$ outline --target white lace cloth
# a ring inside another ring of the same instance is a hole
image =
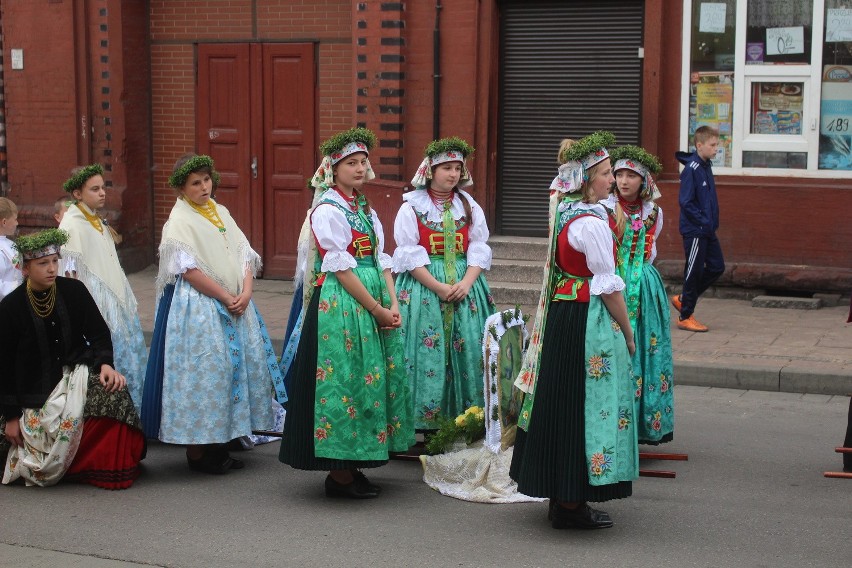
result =
[[[568,244],[574,249],[585,255],[588,267],[593,274],[590,284],[590,294],[594,295],[607,294],[622,290],[625,286],[624,282],[615,272],[615,262],[613,252],[613,237],[607,221],[589,216],[576,219],[568,227]],[[602,204],[590,204],[579,202],[573,202],[567,205],[560,206],[560,211],[567,207],[573,209],[595,211],[602,215],[605,220],[607,213]]]
[[[0,236],[0,301],[18,286],[22,281],[22,273],[15,265],[15,261],[17,257],[16,251],[13,247],[12,242],[5,236]]]
[[[430,264],[427,250],[420,245],[419,223],[415,212],[425,215],[428,222],[443,223],[443,210],[434,203],[426,190],[416,190],[403,195],[404,202],[399,211],[394,223],[394,238],[397,246],[393,256],[393,271],[397,274]],[[461,196],[455,195],[452,202],[451,211],[456,221],[466,215],[462,199],[467,199],[471,209],[472,222],[468,234],[469,241],[466,256],[468,266],[477,266],[485,270],[490,270],[492,259],[492,251],[487,242],[490,235],[483,210],[468,193],[460,190]]]
[[[177,275],[183,274],[189,270],[199,268],[197,260],[192,255],[185,251],[181,250],[177,250],[175,255],[172,256],[168,268],[169,273]],[[251,262],[249,257],[260,257],[253,249],[248,249],[246,253],[247,258],[243,259],[246,272],[250,270]]]
[[[518,492],[517,484],[508,476],[513,454],[513,447],[495,454],[484,446],[481,440],[468,448],[453,452],[431,456],[421,456],[420,460],[424,469],[424,482],[432,488],[444,495],[467,501],[483,503],[496,503],[540,502],[545,499],[531,497]]]
[[[347,250],[352,241],[352,229],[346,218],[345,214],[333,205],[320,203],[311,214],[311,228],[319,246],[326,251],[321,267],[321,272],[336,272],[357,267],[357,261]],[[371,216],[378,243],[379,263],[382,269],[391,268],[393,263],[390,255],[384,253],[384,231],[376,212],[372,209]],[[334,190],[328,190],[322,198],[330,198],[338,202],[345,207],[349,206],[341,196]]]

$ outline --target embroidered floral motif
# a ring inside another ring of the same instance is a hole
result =
[[[421,330],[422,344],[428,348],[433,349],[438,348],[440,344],[440,335],[433,326],[429,326],[426,330]]]
[[[409,290],[401,289],[398,293],[398,298],[399,302],[405,305],[409,304],[411,299]]]
[[[421,412],[422,420],[427,421],[431,421],[435,420],[440,413],[441,409],[439,405],[436,401],[432,400],[429,404],[424,405]]]
[[[648,354],[652,355],[656,354],[659,350],[658,346],[658,338],[655,332],[650,333],[649,343]]]
[[[620,408],[619,411],[618,429],[623,430],[627,429],[631,422],[631,415],[630,411],[626,408]]]
[[[612,467],[613,449],[609,448],[603,447],[601,451],[596,453],[592,454],[590,462],[590,475],[596,477],[605,477],[609,474]]]
[[[611,354],[607,352],[603,351],[600,354],[592,355],[587,362],[587,374],[595,380],[599,380],[607,378],[610,376],[611,366],[610,358]]]

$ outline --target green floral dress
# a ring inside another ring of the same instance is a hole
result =
[[[472,405],[483,406],[482,338],[486,319],[495,312],[495,304],[483,273],[475,280],[466,298],[456,303],[442,302],[437,295],[414,278],[410,271],[424,266],[437,281],[450,284],[460,281],[471,264],[486,270],[491,266],[491,251],[487,244],[488,231],[483,212],[466,192],[458,192],[452,200],[441,206],[433,202],[427,191],[422,189],[408,193],[395,221],[394,234],[397,246],[393,259],[394,272],[400,273],[395,284],[403,322],[402,333],[404,342],[405,364],[412,395],[415,427],[420,430],[433,430],[439,428],[439,419],[456,417]],[[467,199],[471,209],[472,223],[468,220],[462,199]],[[443,246],[448,240],[454,242],[455,247]]]
[[[632,359],[634,380],[639,400],[637,423],[639,442],[653,445],[672,441],[674,428],[673,363],[668,299],[662,278],[652,263],[656,255],[655,239],[662,229],[663,221],[662,210],[654,203],[643,203],[640,209],[629,215],[623,234],[618,244],[617,259],[617,271],[626,283],[625,296],[629,315],[635,338],[636,350]],[[611,196],[604,204],[613,219],[617,197]]]
[[[335,272],[350,267],[370,294],[388,308],[390,300],[381,265],[390,263],[390,258],[382,253],[381,226],[374,212],[368,217],[360,206],[353,207],[333,188],[325,194],[312,214],[312,227],[319,246],[314,293],[319,295],[310,305],[316,307],[316,352],[313,405],[313,454],[319,461],[334,460],[333,469],[352,461],[351,466],[373,466],[388,459],[388,452],[405,452],[414,442],[414,432],[410,415],[410,404],[399,330],[380,330],[372,315],[343,288]],[[281,459],[295,467],[300,466],[288,458],[283,444]],[[300,351],[313,339],[302,336]],[[293,388],[303,388],[311,383],[302,381]],[[285,422],[285,443],[288,436],[288,428]]]

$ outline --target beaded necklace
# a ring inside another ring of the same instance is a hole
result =
[[[430,199],[437,208],[442,210],[446,207],[446,203],[452,203],[454,196],[454,192],[452,191],[444,195],[437,194],[432,188],[427,189],[427,194],[429,195]]]
[[[34,312],[42,319],[48,317],[54,309],[56,296],[56,283],[54,282],[47,291],[47,294],[42,298],[37,297],[31,287],[30,281],[28,278],[26,288],[29,300]]]
[[[217,211],[215,203],[209,199],[204,206],[199,206],[190,199],[184,198],[184,201],[197,212],[214,225],[223,236],[225,236],[226,229],[222,220]]]
[[[79,209],[87,220],[98,232],[103,233],[103,225],[101,219],[95,214],[89,214],[85,207],[81,206],[80,203],[76,203],[77,208]]]

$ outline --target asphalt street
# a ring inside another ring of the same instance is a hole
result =
[[[546,504],[482,505],[442,496],[424,484],[419,463],[394,461],[369,475],[385,489],[378,499],[359,502],[326,499],[322,490],[323,473],[296,471],[277,462],[278,442],[239,454],[248,467],[219,477],[188,471],[182,448],[155,443],[150,446],[143,475],[130,490],[115,492],[67,483],[52,488],[0,487],[0,566],[22,568],[50,566],[112,568],[146,565],[173,568],[319,566],[430,566],[441,567],[504,566],[753,567],[848,566],[852,552],[852,480],[823,478],[823,470],[840,470],[841,458],[832,449],[843,441],[848,397],[679,386],[676,391],[676,440],[660,450],[689,453],[688,462],[643,462],[642,467],[676,470],[677,479],[639,478],[632,498],[603,504],[616,523],[612,529],[588,532],[552,530],[546,522]]]

